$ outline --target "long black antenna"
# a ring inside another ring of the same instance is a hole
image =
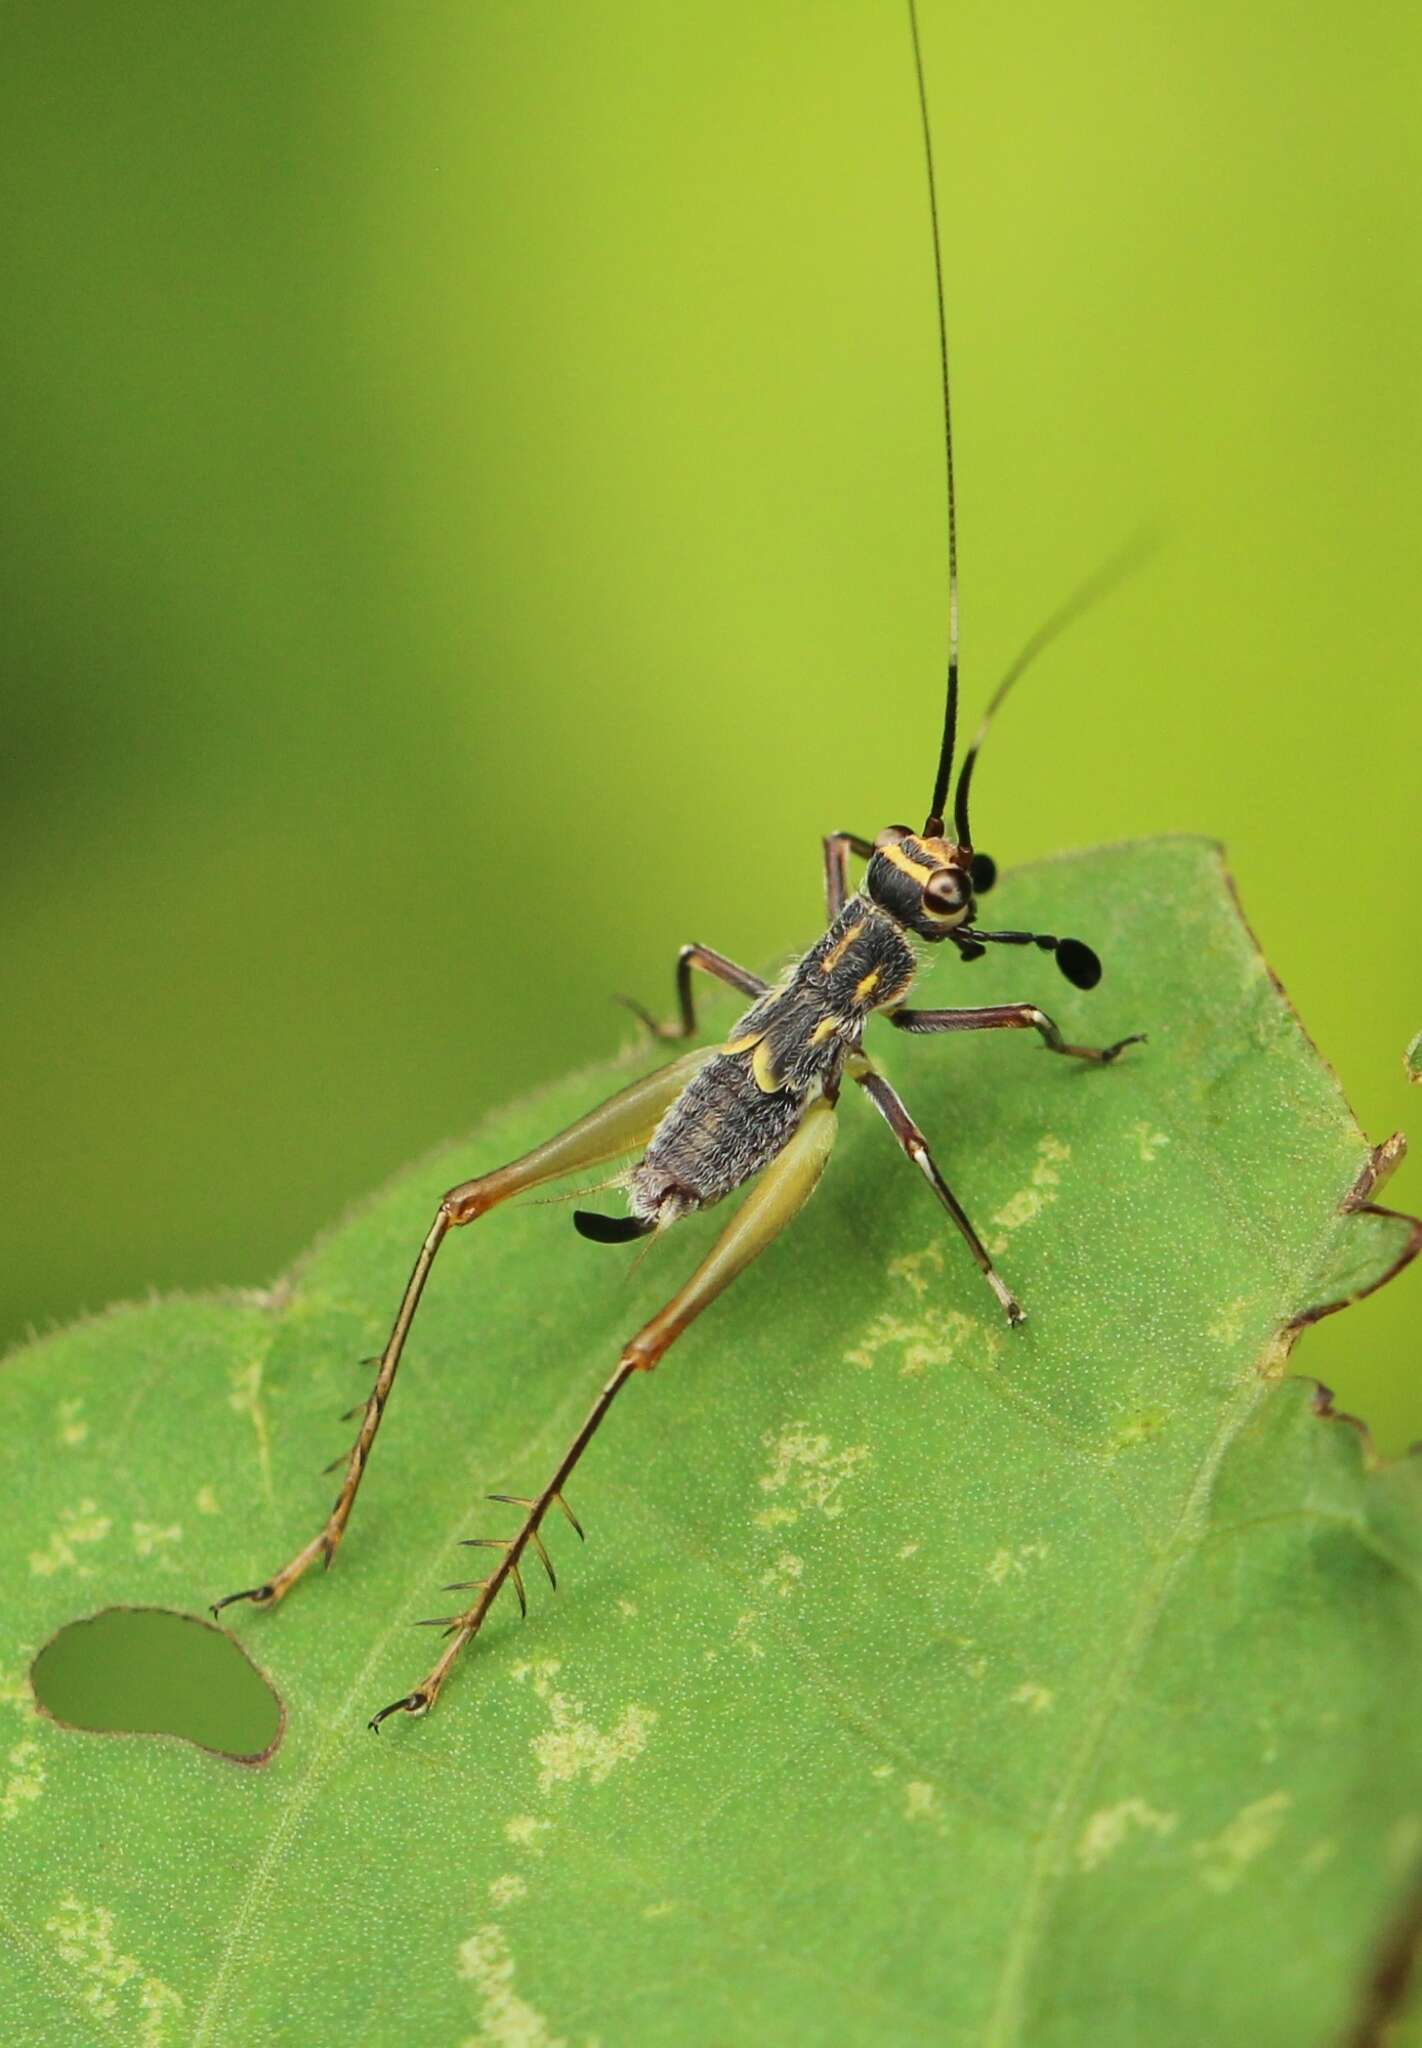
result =
[[[1027,639],[996,687],[962,763],[954,799],[955,840],[965,848],[973,845],[969,817],[969,797],[973,772],[978,754],[993,717],[1018,679],[1034,660],[1090,607],[1115,588],[1155,553],[1160,540],[1152,530],[1136,534],[1076,588],[1049,618]]]
[[[908,7],[923,138],[931,222],[937,296],[946,463],[949,592],[947,681],[943,734],[930,812],[923,831],[926,836],[937,836],[942,830],[955,748],[959,696],[958,655],[959,636],[956,513],[946,311],[931,132],[916,5],[916,0],[908,0]]]

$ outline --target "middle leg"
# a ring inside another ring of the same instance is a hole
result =
[[[927,1141],[892,1085],[861,1056],[848,1068],[887,1124],[908,1158],[918,1167],[964,1239],[971,1254],[1013,1326],[1025,1321],[1025,1312],[997,1272],[988,1253],[967,1214],[949,1188],[932,1157]]]

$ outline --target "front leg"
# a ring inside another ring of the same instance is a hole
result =
[[[1097,1064],[1110,1065],[1127,1046],[1144,1042],[1146,1034],[1132,1034],[1103,1048],[1087,1047],[1065,1042],[1055,1022],[1034,1004],[1009,1004],[974,1008],[933,1010],[902,1008],[886,1013],[894,1027],[912,1034],[930,1034],[965,1031],[1032,1028],[1038,1032],[1048,1050]]]
[[[655,1040],[672,1042],[690,1039],[696,1034],[695,1000],[691,977],[694,968],[716,977],[749,997],[756,998],[766,993],[769,984],[714,950],[697,944],[687,944],[679,950],[676,972],[679,1024],[663,1026],[639,1003],[628,997],[617,998],[640,1019]]]
[[[857,835],[840,831],[826,836],[822,841],[827,913],[831,922],[839,915],[848,897],[848,860],[851,853],[866,861],[872,856],[873,848],[870,842]]]

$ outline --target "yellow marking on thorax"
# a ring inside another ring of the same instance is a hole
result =
[[[881,977],[879,969],[874,969],[861,978],[854,988],[853,999],[857,1004],[867,1001],[879,983]]]
[[[865,921],[861,920],[849,928],[820,962],[821,973],[830,974],[839,963],[850,946],[865,928]]]
[[[764,1035],[763,1031],[754,1031],[740,1037],[729,1040],[721,1047],[725,1055],[736,1055],[749,1050],[760,1043]]]
[[[839,1028],[841,1020],[834,1016],[828,1016],[816,1025],[810,1036],[809,1043],[813,1046],[818,1046],[834,1035]]]
[[[763,1093],[779,1093],[782,1083],[772,1064],[772,1049],[767,1039],[761,1039],[756,1045],[752,1056],[751,1071],[757,1086]]]

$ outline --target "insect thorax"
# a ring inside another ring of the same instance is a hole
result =
[[[861,894],[854,896],[812,949],[737,1022],[719,1052],[709,1060],[665,1114],[629,1184],[632,1213],[666,1223],[695,1208],[708,1206],[735,1190],[781,1151],[814,1097],[835,1090],[845,1055],[857,1042],[871,1012],[903,998],[917,967],[911,943],[895,920]]]

